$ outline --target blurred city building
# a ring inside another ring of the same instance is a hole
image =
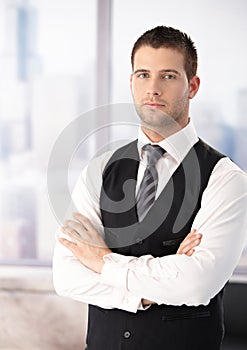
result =
[[[43,16],[43,28],[46,24],[44,18],[49,17],[50,11],[46,12],[48,4],[30,0],[1,0],[0,4],[4,21],[2,25],[4,41],[0,51],[0,194],[0,260],[37,259],[50,262],[54,244],[54,233],[57,228],[57,223],[49,204],[46,184],[47,166],[50,154],[55,141],[64,128],[75,118],[92,107],[94,100],[93,87],[92,82],[94,77],[93,66],[93,60],[88,60],[87,56],[81,64],[84,69],[77,69],[77,73],[68,73],[61,68],[54,73],[45,70],[45,58],[38,53],[38,43],[41,39],[40,16]],[[58,3],[53,5],[53,11],[62,17]],[[80,30],[77,35],[79,39],[88,21],[82,22]],[[94,1],[88,10],[94,14]],[[87,16],[87,10],[83,15],[83,6],[79,6],[83,16]],[[76,12],[71,1],[69,8]],[[80,3],[74,0],[74,6]],[[90,55],[94,55],[94,46]],[[54,48],[59,43],[54,41]],[[95,27],[94,21],[91,27]]]
[[[97,57],[103,57],[104,44],[98,45],[98,54],[96,49],[97,37],[97,1],[85,2],[78,0],[65,1],[17,0],[0,0],[0,260],[33,259],[51,262],[55,233],[58,224],[49,205],[46,178],[47,166],[52,147],[64,128],[78,116],[95,107],[96,95],[100,96],[100,63],[97,68]],[[175,2],[169,4],[170,11],[169,20],[178,21],[194,37],[199,46],[199,67],[206,67],[202,81],[202,90],[192,104],[191,113],[200,137],[230,157],[243,169],[247,171],[247,159],[245,152],[247,145],[247,89],[241,80],[231,79],[232,84],[223,83],[233,76],[224,69],[220,70],[220,60],[227,55],[226,63],[231,67],[235,56],[231,57],[222,37],[222,43],[214,43],[215,33],[213,29],[218,23],[212,21],[212,29],[208,28],[207,39],[203,31],[203,21],[193,35],[193,27],[183,22],[187,8],[182,11],[183,16],[172,10],[177,6]],[[146,19],[149,13],[146,8],[147,4],[138,0],[134,3],[129,0],[122,2],[112,1],[112,22],[107,28],[110,52],[105,56],[107,65],[112,64],[107,74],[109,93],[112,104],[131,103],[131,96],[129,91],[130,51],[133,42],[141,31],[161,21],[160,11],[156,13],[157,17],[147,24]],[[83,157],[89,159],[94,151],[94,145],[100,146],[103,139],[117,139],[132,137],[136,130],[124,128],[112,127],[111,134],[95,133],[97,140],[91,139],[78,149],[76,161],[70,164],[83,164]],[[227,3],[222,16],[222,28],[225,28],[232,14]],[[231,55],[235,55],[237,46],[242,53],[244,48],[235,39],[232,43]],[[143,15],[136,21],[132,20],[140,3],[143,7]],[[72,181],[70,185],[71,189],[79,170],[70,169]],[[207,56],[208,44],[214,49],[212,58]],[[154,9],[163,6],[163,2],[159,0],[154,2]],[[223,6],[217,3],[215,11],[221,12]],[[205,3],[203,8],[208,12],[210,6]],[[211,69],[217,65],[217,76]],[[130,23],[126,29],[126,13]],[[202,8],[196,2],[191,0],[195,7]],[[206,86],[205,77],[208,72],[209,80]],[[168,20],[162,13],[162,23]],[[226,90],[229,90],[229,99],[226,100]],[[75,139],[80,130],[75,130]],[[60,197],[65,198],[61,189]],[[85,117],[85,124],[90,122]]]

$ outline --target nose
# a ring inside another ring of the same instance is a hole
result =
[[[162,92],[158,82],[157,79],[150,79],[149,83],[147,87],[147,94],[150,96],[160,96]]]

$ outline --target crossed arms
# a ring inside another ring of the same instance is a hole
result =
[[[86,193],[82,175],[75,190],[74,200],[78,203],[77,207],[80,212],[85,214],[91,221],[77,213],[73,220],[66,221],[61,239],[57,243],[54,255],[54,283],[56,291],[60,294],[84,302],[107,308],[118,308],[133,312],[143,308],[146,303],[154,302],[160,304],[182,305],[180,304],[193,305],[206,304],[220,291],[231,275],[240,257],[244,244],[246,230],[247,214],[246,208],[247,200],[247,180],[246,175],[233,166],[229,169],[229,165],[226,160],[222,160],[211,176],[208,187],[204,192],[200,209],[193,224],[203,236],[196,236],[194,231],[185,239],[176,255],[165,256],[160,258],[155,258],[150,255],[143,256],[139,258],[111,253],[100,234],[95,230],[90,221],[95,222],[95,217],[100,218],[94,203],[85,203]],[[79,204],[80,200],[76,193],[84,194],[84,203],[82,208]],[[87,212],[87,208],[95,209]]]

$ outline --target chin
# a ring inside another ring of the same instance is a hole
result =
[[[146,125],[156,127],[164,127],[176,124],[176,121],[171,117],[162,112],[155,111],[157,112],[155,113],[146,113],[141,115],[141,116],[139,115],[141,119]]]

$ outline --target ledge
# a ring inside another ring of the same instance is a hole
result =
[[[54,293],[54,290],[52,278],[52,267],[24,266],[0,266],[0,290],[13,290],[34,292]],[[247,284],[247,270],[239,272],[235,272],[233,276],[229,279],[231,283],[242,283]]]
[[[36,267],[38,266],[30,267],[26,267],[20,266],[22,267],[12,266],[0,266],[0,280],[1,290],[14,290],[34,292],[54,292],[54,289],[52,279],[52,267]]]

